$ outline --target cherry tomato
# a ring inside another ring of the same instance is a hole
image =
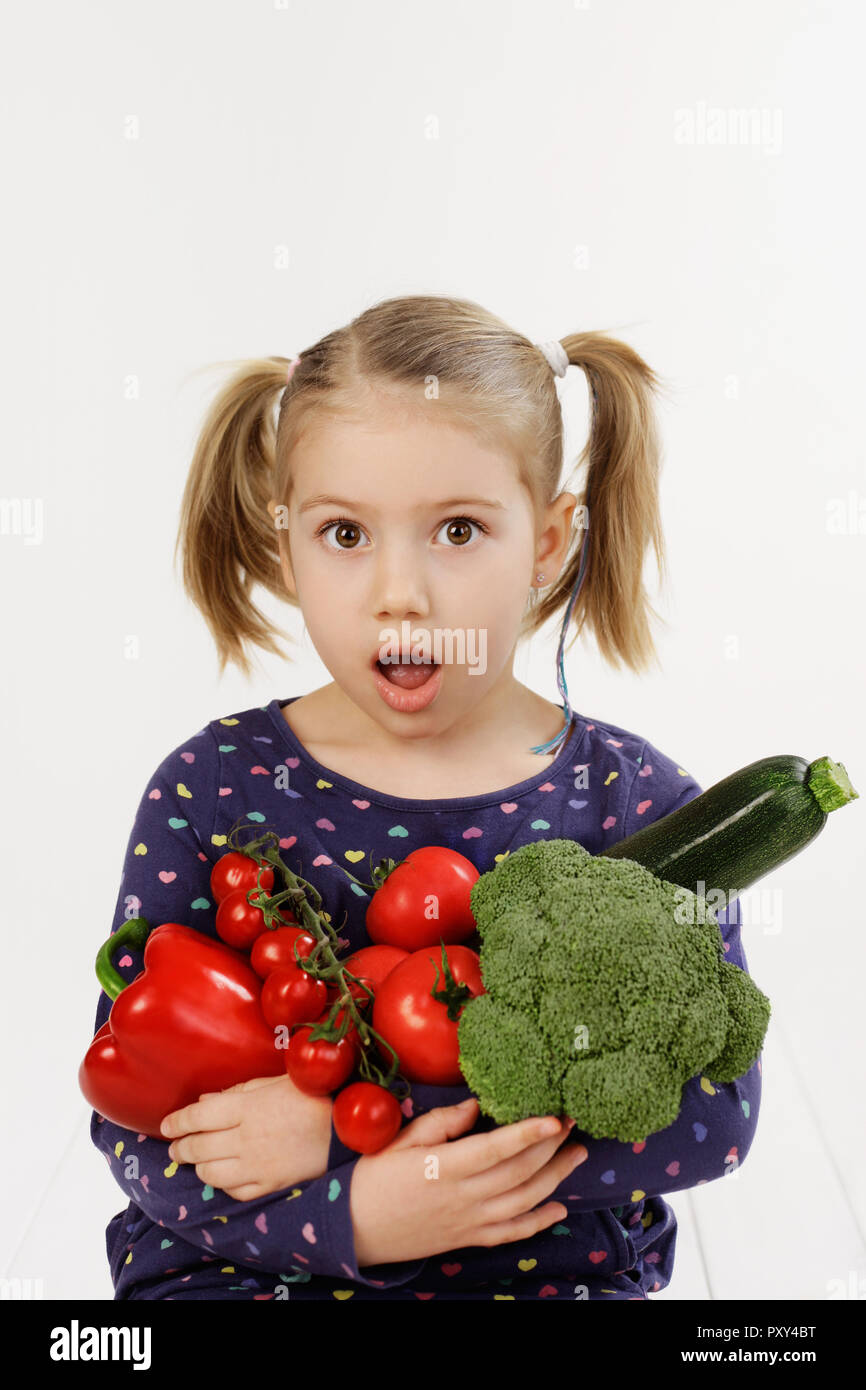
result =
[[[320,1017],[327,1005],[327,990],[324,982],[315,979],[296,965],[277,966],[265,979],[261,991],[260,1001],[262,1013],[270,1028],[282,1025],[290,1028],[299,1023],[313,1023]]]
[[[462,1005],[453,1021],[449,1018],[447,1005],[433,997],[432,990],[446,987],[441,947],[416,951],[388,975],[375,992],[372,1026],[398,1054],[400,1071],[411,1081],[442,1085],[454,1085],[464,1081],[458,1063],[459,1050],[457,1033]],[[478,954],[462,945],[445,945],[445,954],[455,983],[467,985],[472,997],[485,992]]]
[[[265,929],[264,916],[261,908],[248,900],[247,890],[241,889],[229,894],[218,907],[215,920],[216,933],[228,944],[239,949],[249,949]],[[280,918],[288,925],[295,921],[293,914],[286,915],[288,908],[280,910]],[[269,891],[260,890],[252,893],[252,898],[261,900],[269,896]]]
[[[312,1026],[304,1025],[292,1034],[286,1054],[286,1069],[291,1079],[299,1089],[310,1095],[327,1095],[341,1087],[353,1072],[358,1060],[358,1042],[356,1029],[352,1028],[345,1037],[336,1042],[325,1039],[310,1040]]]
[[[267,892],[271,892],[274,881],[273,869],[269,866],[261,866],[261,878],[258,878],[259,865],[251,856],[237,851],[231,851],[218,858],[211,871],[210,880],[211,891],[218,904],[232,893],[241,890],[247,892],[259,886]]]
[[[361,1153],[375,1153],[393,1140],[401,1128],[402,1112],[396,1097],[382,1086],[366,1081],[359,1081],[347,1086],[339,1092],[333,1103],[332,1118],[335,1131],[345,1147]]]
[[[305,958],[310,955],[316,945],[316,941],[312,934],[297,926],[284,926],[263,931],[254,940],[250,955],[251,966],[261,978],[265,979],[276,967],[296,964],[296,952],[298,957]]]
[[[368,934],[374,943],[396,946],[411,952],[444,941],[447,945],[466,941],[476,933],[476,926],[470,905],[471,890],[480,873],[465,856],[444,846],[429,846],[414,850],[394,869],[374,895],[367,909],[365,920]]]

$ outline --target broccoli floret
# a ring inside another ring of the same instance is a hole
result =
[[[672,1123],[680,1111],[683,1083],[700,1072],[712,1081],[732,1081],[751,1067],[762,1049],[771,1003],[747,974],[726,960],[717,920],[705,901],[701,913],[696,895],[657,877],[636,861],[593,856],[573,840],[536,841],[513,852],[473,884],[470,901],[481,942],[481,970],[486,992],[464,1006],[458,1029],[459,1065],[483,1112],[503,1124],[538,1114],[568,1114],[587,1135],[635,1142]]]

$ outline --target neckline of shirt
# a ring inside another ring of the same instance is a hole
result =
[[[400,798],[370,788],[339,773],[317,761],[300,741],[281,713],[283,708],[301,697],[296,696],[281,700],[276,696],[266,707],[272,722],[280,732],[283,740],[317,778],[337,785],[357,797],[387,808],[409,813],[428,813],[432,810],[471,810],[514,800],[538,788],[557,774],[571,761],[577,757],[587,729],[586,721],[576,712],[572,710],[572,720],[566,740],[554,762],[535,776],[497,791],[469,797],[439,798]],[[564,705],[559,705],[560,710],[565,714]]]

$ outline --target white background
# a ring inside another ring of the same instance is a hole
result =
[[[111,1298],[103,1227],[127,1201],[90,1142],[76,1071],[90,1038],[97,994],[92,958],[108,931],[133,814],[152,771],[167,752],[213,718],[328,682],[295,609],[258,597],[303,644],[298,665],[266,656],[252,681],[231,670],[220,681],[205,621],[184,597],[172,562],[179,503],[198,427],[220,374],[201,367],[254,354],[294,354],[379,299],[402,293],[444,293],[476,299],[533,340],[603,329],[630,342],[674,387],[659,409],[664,444],[663,515],[671,582],[660,594],[648,560],[647,586],[668,627],[655,626],[663,671],[641,677],[603,665],[591,640],[574,647],[566,664],[573,707],[646,736],[707,787],[753,759],[780,752],[842,760],[863,798],[832,816],[819,840],[760,886],[781,893],[781,929],[743,928],[750,971],[774,1004],[763,1056],[764,1097],[756,1140],[739,1174],[670,1198],[681,1225],[673,1283],[659,1298],[828,1299],[866,1277],[862,1011],[865,746],[863,734],[866,489],[862,432],[862,13],[853,2],[556,0],[248,4],[238,0],[74,5],[45,1],[6,18],[0,70],[4,167],[2,497],[43,507],[38,544],[11,520],[0,537],[3,588],[4,1110],[2,1274],[42,1280],[46,1297]],[[555,625],[519,653],[517,676],[555,702]],[[574,369],[561,386],[571,464],[586,438],[586,379]],[[708,110],[762,113],[750,137],[708,143]],[[827,529],[835,498],[850,517],[843,532]]]

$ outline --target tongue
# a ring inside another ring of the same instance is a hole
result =
[[[434,668],[434,663],[389,663],[383,664],[379,663],[381,671],[392,683],[406,689],[414,689],[425,683],[430,677]]]

